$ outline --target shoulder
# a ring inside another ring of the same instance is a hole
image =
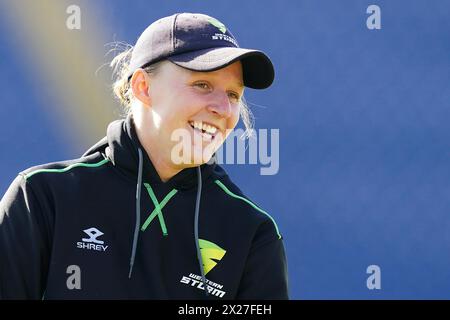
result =
[[[83,156],[79,158],[60,161],[42,164],[31,167],[19,172],[19,176],[20,176],[27,182],[44,179],[55,176],[66,176],[69,174],[84,172],[90,168],[98,168],[108,164],[111,160],[99,152],[97,152],[88,156]]]
[[[214,179],[213,188],[215,189],[216,197],[221,207],[226,209],[226,215],[237,215],[236,219],[239,219],[240,223],[248,223],[254,226],[256,225],[256,236],[260,235],[266,238],[273,239],[282,239],[282,235],[276,222],[272,215],[259,205],[253,200],[243,193],[241,189],[226,175],[222,175]]]

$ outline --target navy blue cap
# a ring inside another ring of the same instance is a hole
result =
[[[240,48],[235,38],[225,25],[216,19],[204,14],[180,13],[157,20],[145,29],[138,39],[133,49],[130,63],[129,78],[135,70],[166,59],[186,69],[205,72],[220,69],[240,60],[243,67],[243,80],[246,87],[257,89],[263,89],[269,87],[274,79],[274,68],[270,59],[264,52],[257,50]]]

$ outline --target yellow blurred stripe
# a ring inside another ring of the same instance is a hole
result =
[[[15,33],[10,36],[18,36],[22,47],[13,49],[22,51],[27,64],[27,70],[32,71],[39,94],[45,102],[46,111],[57,117],[49,117],[55,119],[55,126],[59,128],[71,146],[70,150],[81,152],[94,142],[105,135],[105,130],[108,123],[118,117],[119,106],[114,100],[109,87],[111,83],[111,74],[107,66],[96,76],[95,71],[106,61],[104,44],[108,42],[101,32],[105,27],[96,14],[96,9],[89,6],[87,1],[45,0],[34,1],[24,0],[12,0],[3,2],[3,12]],[[70,14],[66,13],[67,7],[73,4],[81,7],[81,30],[69,30],[66,26],[66,21]]]

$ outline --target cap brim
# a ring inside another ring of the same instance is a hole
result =
[[[241,61],[243,68],[243,80],[246,87],[257,89],[264,89],[270,86],[274,79],[274,68],[272,63],[268,56],[261,51],[249,49],[230,47],[222,47],[220,48],[213,48],[190,52],[168,57],[168,60],[184,68],[195,71],[202,71],[204,72],[218,70],[239,60]]]

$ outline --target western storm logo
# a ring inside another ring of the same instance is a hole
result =
[[[199,243],[205,275],[214,268],[217,264],[216,260],[220,261],[223,257],[225,255],[226,251],[215,244],[209,241],[201,239],[199,239]]]
[[[227,251],[207,240],[199,239],[199,243],[205,275],[211,271],[217,264],[215,260],[220,261]],[[205,290],[204,285],[202,281],[202,277],[191,273],[188,277],[183,276],[180,282],[193,287],[196,287],[201,290]],[[223,285],[218,284],[206,279],[207,289],[210,294],[221,298],[227,293],[221,289],[223,289]]]
[[[238,46],[238,44],[234,38],[229,36],[225,34],[227,30],[224,24],[219,21],[218,20],[213,18],[209,18],[208,21],[211,24],[221,31],[221,33],[215,33],[212,37],[213,40],[224,40],[233,43],[237,48]]]
[[[211,17],[211,18],[208,19],[208,22],[212,24],[214,26],[218,28],[221,32],[225,34],[226,30],[226,29],[225,25],[216,19]]]
[[[83,230],[89,237],[90,238],[83,238],[82,237],[81,242],[77,242],[77,248],[90,250],[101,251],[105,251],[108,247],[107,245],[103,245],[104,241],[96,239],[104,234],[104,233],[96,228],[92,227],[87,229]]]
[[[180,281],[180,282],[193,287],[196,287],[201,290],[204,290],[204,286],[202,281],[202,277],[198,275],[194,274],[191,273],[188,277],[184,275]],[[226,293],[225,291],[221,290],[223,287],[223,285],[218,284],[206,279],[207,289],[209,293],[209,294],[222,298]]]

